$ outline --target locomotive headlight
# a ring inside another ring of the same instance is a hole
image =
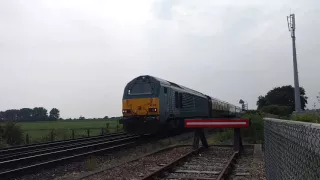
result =
[[[132,111],[128,109],[124,109],[123,108],[122,113],[130,113]]]
[[[157,112],[157,108],[149,108],[149,112]]]

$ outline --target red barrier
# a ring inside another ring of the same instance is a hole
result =
[[[222,118],[213,118],[209,119],[185,119],[185,128],[193,128],[195,129],[195,133],[193,146],[196,150],[199,146],[199,141],[200,139],[204,147],[208,148],[209,146],[207,142],[203,128],[234,128],[234,149],[235,151],[239,151],[243,148],[241,135],[240,130],[240,128],[247,128],[251,125],[248,119],[233,118],[220,119]]]
[[[245,119],[186,119],[185,122],[185,127],[188,128],[245,128],[249,127],[249,120]]]

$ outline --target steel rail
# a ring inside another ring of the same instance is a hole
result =
[[[7,161],[13,159],[18,159],[18,158],[30,156],[43,153],[61,150],[68,148],[83,146],[106,141],[120,138],[131,137],[128,135],[120,135],[118,136],[113,136],[99,137],[101,138],[90,140],[92,139],[88,139],[88,141],[73,142],[70,144],[63,144],[59,146],[55,146],[51,147],[37,149],[29,151],[25,151],[14,153],[4,155],[0,156],[0,162],[5,161]]]
[[[174,160],[170,163],[163,167],[158,170],[151,173],[142,178],[141,180],[150,180],[154,179],[154,178],[162,175],[163,173],[172,169],[176,166],[181,162],[186,160],[188,158],[196,154],[197,154],[205,148],[203,147],[198,148],[200,149],[193,150]]]
[[[157,170],[148,174],[140,179],[143,180],[150,180],[155,179],[159,177],[160,179],[164,174],[166,172],[174,172],[174,169],[180,164],[185,162],[188,158],[192,158],[195,155],[200,153],[201,152],[205,153],[206,152],[204,147],[200,148],[187,153],[181,157],[178,158],[172,161],[168,164]],[[187,176],[171,177],[174,178],[189,179],[214,180],[218,179],[216,180],[228,179],[229,176],[232,172],[235,166],[237,158],[241,155],[239,151],[235,151],[229,156],[227,156],[227,163],[222,167],[224,168],[215,175],[218,177],[191,177]],[[231,147],[233,146],[227,145],[215,145],[213,146],[220,147]],[[246,147],[252,147],[252,145],[243,145]]]
[[[220,180],[227,179],[232,171],[234,167],[236,162],[236,159],[239,155],[239,151],[237,151],[233,153],[226,164],[221,172],[218,177],[217,180]]]
[[[0,172],[0,179],[8,179],[8,178],[20,176],[30,172],[34,172],[34,169],[37,168],[43,169],[44,168],[47,166],[51,166],[51,165],[56,163],[60,163],[66,160],[70,160],[75,158],[93,154],[95,154],[100,152],[109,151],[107,150],[111,151],[122,147],[126,147],[135,143],[134,141],[130,141],[132,142],[122,143],[124,144],[115,145],[111,147],[104,148],[83,153],[79,153],[74,155],[64,157],[51,160],[34,164],[17,168],[11,170],[3,171],[5,172]]]
[[[25,163],[29,164],[35,161],[46,159],[52,157],[56,158],[57,157],[62,156],[67,154],[67,155],[80,153],[85,150],[91,150],[91,148],[99,149],[104,147],[108,145],[108,146],[127,141],[134,140],[138,139],[141,136],[129,136],[131,137],[121,138],[116,138],[112,140],[104,142],[101,142],[93,144],[82,146],[65,149],[41,154],[37,154],[32,156],[22,157],[23,158],[12,159],[5,161],[0,162],[0,168],[2,169],[6,168],[10,168],[21,165]]]
[[[24,150],[27,151],[29,150],[42,148],[55,146],[68,143],[85,141],[102,138],[103,137],[109,137],[123,135],[127,134],[128,133],[121,132],[119,133],[112,133],[104,135],[95,136],[89,137],[80,138],[67,140],[57,141],[41,143],[26,145],[15,146],[6,148],[1,148],[0,151],[1,156],[10,153],[20,152]]]

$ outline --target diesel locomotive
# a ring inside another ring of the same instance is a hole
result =
[[[209,96],[199,92],[175,83],[155,77],[147,75],[143,75],[135,78],[132,80],[125,86],[122,101],[122,109],[123,117],[120,122],[126,132],[134,134],[154,134],[162,130],[168,130],[184,128],[184,119],[189,118],[207,118],[230,117],[241,115],[242,110],[241,108],[231,104]]]

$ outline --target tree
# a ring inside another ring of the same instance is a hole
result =
[[[263,96],[259,96],[258,99],[257,103],[258,109],[262,109],[260,108],[267,106],[267,99]]]
[[[18,115],[19,120],[26,121],[32,121],[32,116],[33,110],[29,108],[23,108],[19,110]]]
[[[0,111],[0,121],[5,121],[5,113],[2,111]]]
[[[291,111],[294,111],[295,109],[294,90],[294,89],[291,85],[287,85],[287,86],[276,87],[271,90],[264,96],[259,96],[258,99],[257,103],[258,109],[260,109],[266,106],[273,105],[283,106],[287,106],[291,107]],[[300,87],[300,91],[301,107],[302,110],[305,110],[307,102],[308,97],[305,95],[305,91],[303,87]]]
[[[106,119],[105,120],[110,118],[107,116],[106,116],[102,119]]]
[[[59,112],[60,114],[60,111],[56,108],[52,108],[52,109],[49,114],[51,114],[49,116],[49,120],[58,120],[60,116]]]
[[[4,113],[4,119],[8,121],[9,120],[15,121],[18,120],[18,116],[19,110],[15,109],[8,109],[10,110],[6,110]]]
[[[85,120],[85,117],[81,116],[80,115],[79,120]]]
[[[48,120],[47,110],[45,108],[41,107],[35,107],[34,109],[33,107],[32,117],[33,115],[33,120],[36,121],[44,121]]]

